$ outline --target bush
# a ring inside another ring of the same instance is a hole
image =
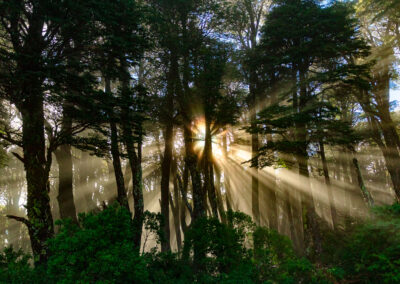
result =
[[[246,232],[253,226],[250,217],[240,213],[228,212],[228,224],[221,223],[217,218],[199,218],[186,233],[183,251],[183,259],[188,260],[190,256],[193,256],[193,264],[196,270],[202,274],[228,273],[242,262],[246,260],[249,256],[244,246],[244,241],[246,236]]]
[[[51,255],[47,264],[47,276],[49,281],[59,283],[133,283],[148,283],[148,277],[145,259],[140,256],[138,250],[134,245],[134,231],[131,216],[128,210],[117,205],[113,205],[98,214],[91,213],[87,214],[81,214],[79,217],[80,228],[69,220],[60,222],[61,227],[61,231],[54,239],[50,240],[49,245]]]
[[[35,276],[33,268],[29,264],[29,260],[32,258],[28,255],[19,250],[15,252],[12,246],[5,248],[3,252],[0,252],[0,283],[36,283]]]
[[[349,228],[335,239],[331,237],[331,243],[326,246],[333,248],[331,252],[330,263],[338,273],[337,278],[343,278],[360,283],[375,283],[379,282],[388,283],[400,283],[400,204],[394,204],[396,205],[374,208],[372,218],[358,225]]]
[[[19,252],[13,252],[10,247],[0,255],[0,283],[11,283],[194,283],[328,283],[325,275],[306,259],[297,257],[294,252],[290,240],[274,231],[255,226],[250,217],[240,212],[227,212],[226,224],[215,218],[202,218],[196,221],[185,234],[185,241],[182,255],[175,253],[158,253],[156,247],[140,256],[138,248],[134,247],[134,226],[129,212],[124,208],[114,204],[100,212],[80,215],[79,226],[69,220],[57,222],[61,227],[60,232],[49,243],[50,255],[46,266],[33,268],[28,263],[29,257]],[[162,237],[160,231],[162,220],[161,215],[146,213],[144,228],[147,233],[156,234],[158,243]],[[329,272],[341,272],[339,268]]]

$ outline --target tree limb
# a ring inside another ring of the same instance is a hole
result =
[[[25,225],[29,227],[30,226],[30,222],[25,218],[24,217],[20,217],[12,215],[6,215],[7,218],[16,220],[16,221],[24,223]]]
[[[13,155],[19,160],[23,163],[25,163],[25,159],[17,153],[16,152],[12,152]]]

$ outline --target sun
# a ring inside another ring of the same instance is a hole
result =
[[[199,118],[201,119],[196,120],[194,124],[193,131],[195,140],[195,144],[194,148],[200,157],[203,155],[205,145],[206,129],[205,119],[203,118]],[[214,157],[222,157],[223,153],[221,145],[221,133],[217,133],[212,135],[212,153]]]

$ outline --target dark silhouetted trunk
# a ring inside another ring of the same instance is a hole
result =
[[[75,205],[74,201],[73,188],[73,164],[72,160],[71,145],[65,144],[59,147],[55,152],[56,159],[58,164],[59,174],[59,179],[58,194],[57,198],[59,206],[60,218],[62,219],[71,218],[74,223],[77,223],[77,217]]]
[[[364,181],[357,158],[355,157],[355,153],[353,153],[353,159],[352,159],[355,171],[357,176],[358,184],[365,202],[370,207],[372,207],[374,205],[374,201],[370,193],[367,189],[365,185]]]
[[[228,211],[231,210],[232,210],[232,201],[231,192],[229,175],[225,172],[224,173],[224,186],[225,190],[226,206]],[[223,136],[223,150],[222,148],[223,154],[223,158],[227,164],[228,160],[228,142],[227,131],[225,128],[225,132]]]
[[[260,223],[259,195],[259,190],[258,167],[258,160],[257,156],[258,154],[259,144],[258,133],[251,133],[251,141],[252,161],[251,165],[253,168],[253,173],[251,183],[252,193],[252,213],[255,223],[259,225]],[[254,121],[256,120],[256,95],[254,90],[255,86],[250,85],[250,94],[252,101],[250,118],[252,127],[256,126]]]
[[[297,156],[299,168],[299,173],[301,177],[304,177],[304,190],[301,195],[301,199],[303,215],[304,229],[304,236],[306,245],[311,246],[316,254],[319,254],[322,250],[321,238],[318,221],[312,194],[311,186],[309,178],[308,163],[308,154],[307,149],[308,145],[307,136],[307,128],[306,122],[300,121],[296,123],[296,138],[298,145]],[[299,74],[300,86],[300,91],[298,109],[300,113],[304,110],[307,105],[309,99],[305,82],[305,72],[300,68]]]
[[[191,216],[193,213],[192,208],[188,202],[187,197],[187,193],[189,181],[189,172],[187,167],[185,163],[183,174],[183,178],[182,185],[180,185],[182,198],[181,199],[180,221],[183,233],[185,233],[186,232],[188,227],[186,221],[186,213],[188,209]],[[178,179],[178,174],[177,177]]]
[[[43,99],[42,95],[29,92],[27,87],[26,101],[19,107],[22,117],[22,135],[24,159],[24,164],[26,173],[27,187],[27,212],[28,218],[27,223],[33,253],[36,263],[42,263],[46,261],[48,257],[48,247],[46,243],[54,234],[53,221],[50,205],[49,192],[49,173],[51,165],[51,151],[48,151],[46,160],[46,151],[44,129],[44,122]],[[33,87],[31,91],[36,90]]]
[[[174,187],[173,198],[170,194],[170,203],[173,214],[174,223],[177,246],[178,252],[180,252],[182,248],[182,243],[181,228],[180,221],[181,215],[180,211],[183,210],[180,208],[182,203],[181,202],[180,193],[177,175],[177,162],[176,159],[173,163],[172,172],[174,182],[173,183]]]
[[[121,121],[124,142],[132,174],[133,192],[134,207],[135,245],[138,251],[140,251],[142,231],[144,219],[144,204],[142,184],[142,168],[141,164],[142,158],[142,130],[140,124],[136,130],[137,134],[136,149],[135,148],[135,141],[132,130],[130,110],[130,103],[132,100],[129,87],[130,75],[126,65],[125,59],[122,59],[122,70],[124,74],[121,74],[122,92],[122,97],[125,102],[124,106],[122,108],[122,123]]]
[[[119,204],[129,210],[129,206],[125,183],[121,164],[118,137],[118,132],[115,115],[114,114],[114,109],[111,109],[109,113],[109,121],[111,133],[111,151],[112,161],[115,179],[117,187],[117,200]],[[105,92],[111,96],[111,83],[109,78],[105,78]]]
[[[176,82],[178,74],[178,64],[175,52],[171,52],[170,67],[167,78],[168,82],[167,91],[164,107],[165,114],[164,121],[165,126],[164,137],[165,145],[163,158],[161,166],[161,212],[164,218],[164,223],[163,230],[165,238],[161,245],[161,251],[165,252],[170,250],[170,235],[169,212],[169,203],[170,191],[169,189],[171,166],[174,136],[173,138],[173,117],[174,97],[174,93],[177,86]]]
[[[161,212],[164,218],[164,224],[163,229],[165,240],[161,244],[161,251],[165,252],[170,250],[170,235],[169,212],[169,204],[170,192],[169,187],[172,156],[173,142],[173,126],[172,121],[167,123],[165,131],[165,145],[163,159],[161,166]]]
[[[212,160],[212,145],[211,128],[209,119],[206,116],[205,129],[205,144],[203,154],[203,163],[204,185],[205,189],[204,190],[208,195],[209,203],[210,201],[212,215],[218,219],[218,212],[217,199],[215,190],[214,185],[214,180]]]
[[[186,124],[184,130],[185,147],[186,157],[185,159],[186,165],[189,171],[192,182],[193,200],[193,218],[192,222],[206,215],[206,204],[205,206],[206,199],[206,195],[203,189],[200,173],[200,169],[198,161],[198,157],[194,151],[194,147],[193,134],[190,128],[190,125]]]

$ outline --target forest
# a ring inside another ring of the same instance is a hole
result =
[[[400,0],[84,0],[0,0],[0,283],[343,283],[400,283],[400,103]]]

